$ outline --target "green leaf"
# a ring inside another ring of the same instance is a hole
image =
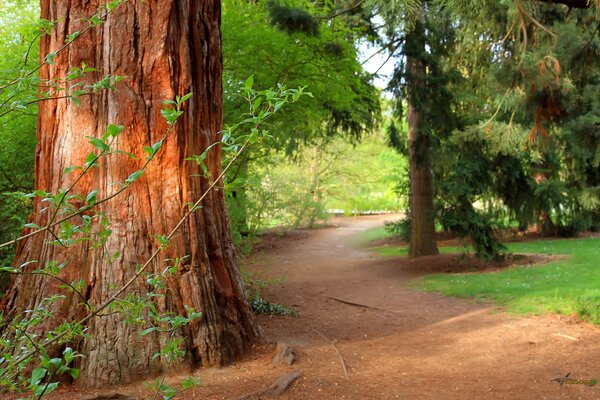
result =
[[[124,126],[118,125],[109,124],[107,127],[106,131],[105,136],[112,137],[116,137],[125,130]]]
[[[148,146],[144,146],[143,149],[148,155],[148,158],[152,158],[153,157],[155,153],[152,147]]]
[[[99,25],[103,24],[104,21],[97,15],[93,15],[89,20],[90,26],[95,27]]]
[[[49,64],[49,65],[53,65],[55,64],[53,60],[58,55],[55,53],[48,53],[45,58],[45,62]]]
[[[133,173],[126,179],[126,183],[130,184],[136,181],[142,176],[144,172],[143,170],[140,170]]]
[[[121,150],[113,150],[112,153],[115,154],[124,154],[129,157],[129,158],[133,160],[137,160],[137,157],[133,154],[129,152]]]
[[[49,364],[53,366],[53,367],[58,369],[59,367],[63,362],[62,358],[53,358],[49,360]]]
[[[92,191],[86,196],[86,204],[87,202],[90,206],[94,206],[96,203],[97,199],[96,197],[100,190],[96,189]]]
[[[109,151],[111,147],[102,140],[97,138],[93,138],[89,140],[89,143],[93,145],[96,148],[102,151]]]
[[[70,368],[69,371],[69,373],[74,380],[76,380],[78,378],[80,371],[79,369],[74,368]]]
[[[98,157],[93,151],[86,156],[85,163],[86,168],[89,167],[93,166],[96,162],[98,158]]]
[[[156,239],[157,239],[161,246],[161,247],[165,248],[170,247],[170,241],[167,235],[156,235]]]
[[[181,386],[182,390],[188,390],[192,388],[196,387],[200,385],[200,381],[199,379],[195,379],[191,377],[187,377],[182,383]]]
[[[167,121],[169,125],[173,125],[174,123],[183,113],[184,112],[176,110],[168,108],[166,109],[161,110],[161,114]]]
[[[245,86],[246,91],[250,91],[252,89],[254,82],[254,77],[252,74],[245,82],[244,86]]]
[[[152,145],[152,148],[155,154],[161,147],[162,147],[163,143],[162,139],[161,141],[157,142]]]
[[[252,109],[255,110],[259,108],[262,102],[262,97],[261,99],[260,97],[256,99],[252,105]]]
[[[81,33],[78,31],[76,31],[69,35],[68,34],[66,40],[65,38],[65,43],[69,43],[73,42],[76,38],[80,36]]]
[[[45,368],[40,367],[33,370],[32,373],[30,380],[30,388],[32,388],[38,385],[39,385],[40,381],[45,377],[47,373],[47,369]]]
[[[192,94],[194,93],[190,92],[179,99],[178,104],[180,105],[187,101],[188,100],[194,95]]]
[[[34,392],[34,396],[41,396],[42,394],[46,395],[51,393],[52,392],[57,388],[59,384],[58,382],[53,382],[55,383],[50,383],[40,386],[38,386]]]
[[[159,329],[156,327],[151,327],[149,328],[144,330],[140,332],[140,336],[144,336],[148,334],[157,330]]]

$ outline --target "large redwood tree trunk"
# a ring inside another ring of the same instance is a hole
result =
[[[194,93],[175,129],[142,178],[118,197],[99,207],[112,220],[112,233],[103,249],[85,243],[67,249],[46,243],[53,238],[47,233],[22,242],[18,246],[16,266],[31,260],[40,261],[33,269],[42,267],[51,260],[68,263],[59,276],[67,282],[82,278],[85,282],[84,294],[92,305],[99,305],[135,274],[136,268],[147,260],[158,245],[154,235],[168,234],[184,214],[187,202],[194,202],[209,186],[208,180],[198,178],[198,168],[184,158],[197,154],[219,138],[222,115],[220,16],[221,0],[147,0],[128,2],[109,16],[105,24],[87,33],[54,59],[55,65],[41,69],[42,79],[64,76],[70,66],[80,66],[82,62],[98,69],[94,80],[109,74],[127,77],[116,90],[82,98],[78,108],[69,100],[41,102],[39,111],[35,187],[53,193],[69,186],[79,173],[62,174],[65,167],[84,164],[86,155],[93,150],[85,136],[102,137],[108,124],[124,125],[125,130],[118,138],[118,149],[137,154],[138,161],[122,155],[111,155],[81,181],[74,191],[84,196],[92,190],[99,189],[98,199],[113,193],[120,188],[114,183],[122,182],[145,162],[142,147],[158,142],[168,127],[160,113],[163,100],[190,92]],[[149,272],[160,272],[165,268],[165,259],[185,256],[182,267],[167,283],[166,297],[158,303],[161,310],[185,314],[184,305],[193,307],[204,315],[176,334],[184,339],[188,366],[225,364],[239,356],[257,333],[243,290],[231,241],[222,191],[212,191],[203,204],[203,208],[189,218],[172,240],[172,246],[153,263]],[[125,324],[117,313],[92,319],[87,326],[90,337],[73,344],[87,357],[82,359],[80,383],[90,386],[121,383],[163,371],[164,363],[151,359],[168,336],[164,334],[138,335],[143,326]],[[41,335],[65,320],[77,320],[86,314],[78,296],[63,291],[56,280],[30,275],[19,275],[14,278],[3,302],[4,313],[10,318],[37,306],[43,298],[60,293],[67,296],[52,307],[56,317],[39,328]],[[81,19],[92,15],[103,0],[41,0],[42,18],[57,21],[56,29],[41,39],[41,55],[56,51],[64,42],[67,34],[82,30],[86,23]],[[37,199],[31,220],[42,227],[49,220],[48,206]],[[221,158],[218,150],[211,153],[206,162],[213,178],[220,173]],[[127,293],[147,294],[148,288],[145,279],[139,279]],[[115,261],[108,260],[106,253],[117,256]]]
[[[415,25],[407,36],[406,41],[410,48],[406,50],[408,109],[407,117],[408,127],[410,198],[410,218],[411,226],[409,250],[409,257],[417,257],[438,254],[435,237],[435,224],[433,178],[431,165],[430,144],[428,133],[424,131],[425,105],[424,97],[428,95],[425,83],[427,72],[424,62],[425,50],[424,13],[420,21],[415,23]]]

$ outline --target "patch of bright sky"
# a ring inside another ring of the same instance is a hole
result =
[[[394,70],[395,61],[394,57],[390,57],[389,52],[386,50],[382,51],[380,46],[373,46],[366,42],[361,42],[358,47],[361,63],[363,63],[363,67],[369,74],[376,74],[374,77],[374,85],[382,90],[386,88],[393,74]]]
[[[373,45],[366,41],[361,41],[358,46],[360,60],[363,65],[364,70],[371,74],[375,74],[373,81],[375,86],[383,91],[383,90],[387,88],[389,82],[393,75],[395,63],[394,57],[390,57],[389,52],[376,45]],[[384,22],[382,18],[377,15],[372,22],[379,26],[383,26]],[[384,96],[388,97],[389,93],[384,92]]]

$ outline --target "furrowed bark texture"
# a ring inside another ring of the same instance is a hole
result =
[[[109,75],[126,76],[116,90],[82,98],[78,108],[69,100],[40,102],[35,188],[55,193],[71,184],[80,172],[62,173],[65,167],[84,164],[86,155],[93,150],[86,136],[102,137],[108,124],[124,125],[125,130],[117,139],[118,148],[138,155],[138,161],[123,155],[112,155],[100,162],[100,166],[84,177],[73,192],[85,196],[92,190],[99,189],[98,199],[114,193],[130,174],[139,169],[145,160],[142,148],[159,141],[168,127],[160,112],[163,100],[190,92],[195,93],[186,105],[185,113],[142,178],[118,197],[99,207],[111,220],[112,234],[103,248],[98,249],[85,242],[68,249],[46,243],[54,238],[48,233],[19,243],[16,266],[32,260],[39,262],[29,270],[42,267],[51,260],[68,263],[59,276],[69,282],[81,278],[87,283],[83,293],[94,306],[101,304],[129,279],[158,246],[155,235],[168,234],[184,214],[187,202],[193,202],[209,187],[209,180],[198,178],[199,168],[185,158],[201,152],[218,138],[222,117],[220,0],[148,0],[128,2],[109,16],[105,24],[87,33],[54,59],[55,64],[40,70],[43,79],[65,76],[70,66],[78,67],[83,63],[98,69],[90,81]],[[188,219],[172,240],[172,245],[152,264],[150,272],[163,271],[166,259],[187,256],[179,272],[168,280],[165,299],[159,299],[159,309],[185,315],[184,304],[202,312],[203,316],[175,335],[185,340],[186,361],[190,367],[201,365],[223,365],[237,358],[257,333],[243,290],[231,241],[222,191],[212,191],[199,210]],[[166,366],[152,357],[167,338],[166,334],[138,335],[147,326],[127,325],[118,314],[94,318],[87,326],[90,337],[74,344],[86,357],[82,359],[79,383],[88,386],[123,383],[163,371]],[[42,335],[63,321],[79,319],[85,315],[80,298],[59,288],[60,282],[39,276],[19,275],[14,278],[2,304],[9,318],[38,306],[43,298],[56,294],[65,294],[66,298],[51,307],[57,316],[37,330]],[[103,0],[41,0],[42,18],[58,21],[55,31],[41,39],[41,55],[56,51],[64,42],[67,34],[82,30],[86,24],[82,19],[91,16]],[[43,209],[48,205],[36,200],[31,220],[43,227],[52,213]],[[220,149],[214,149],[205,162],[214,178],[220,173]],[[139,279],[127,293],[145,296],[149,289],[144,279]],[[111,263],[106,254],[117,255]]]
[[[425,111],[422,96],[426,96],[425,83],[427,71],[420,55],[425,53],[424,27],[423,22],[417,23],[407,38],[407,43],[411,43],[412,49],[407,56],[408,112],[407,116],[409,133],[409,157],[410,197],[411,229],[409,252],[409,257],[417,257],[438,254],[435,238],[435,220],[433,199],[434,195],[433,188],[433,178],[431,166],[430,143],[428,134],[424,130]]]

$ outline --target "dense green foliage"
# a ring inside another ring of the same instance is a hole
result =
[[[463,1],[449,3],[442,11],[436,6],[441,2],[426,2],[424,17],[418,20],[418,8],[411,3],[375,2],[387,20],[385,40],[391,49],[394,42],[403,41],[401,33],[421,23],[428,27],[424,31],[425,51],[415,52],[410,42],[397,50],[398,61],[391,87],[395,93],[397,109],[402,110],[406,101],[416,104],[425,116],[433,165],[437,220],[443,229],[471,239],[479,257],[497,258],[504,249],[495,238],[495,230],[515,224],[522,229],[537,229],[543,233],[570,236],[587,229],[597,229],[599,197],[598,181],[599,89],[599,42],[596,8],[569,10],[566,6],[522,1],[482,2],[476,14],[463,12]],[[410,78],[403,60],[407,54],[417,57],[428,67],[422,98],[409,98],[406,91]],[[407,153],[406,132],[390,130],[390,141],[400,152]],[[396,225],[398,232],[406,232],[407,223]]]
[[[333,140],[322,140],[320,144],[298,150],[293,159],[280,154],[275,154],[259,163],[252,163],[249,168],[247,182],[251,186],[248,192],[247,211],[248,225],[251,232],[275,225],[283,225],[295,227],[304,226],[312,227],[318,222],[327,219],[331,213],[350,215],[378,211],[400,210],[403,206],[395,191],[397,183],[401,179],[406,162],[385,145],[383,138],[379,134],[365,138],[359,145],[353,145],[340,138]]]
[[[472,106],[471,121],[475,115],[480,122],[469,126],[462,134],[452,139],[444,151],[453,159],[450,180],[455,181],[452,188],[445,188],[444,193],[471,191],[466,202],[472,204],[478,199],[499,199],[522,228],[536,223],[542,232],[554,234],[572,235],[582,230],[595,228],[598,203],[596,173],[598,144],[595,138],[599,133],[597,108],[599,68],[587,55],[597,52],[596,22],[589,11],[568,11],[565,6],[539,5],[528,9],[499,8],[496,12],[505,27],[511,22],[511,13],[530,16],[548,28],[526,26],[527,38],[521,36],[520,40],[500,42],[501,35],[506,35],[493,26],[482,26],[482,32],[501,43],[497,48],[478,48],[470,51],[463,45],[461,65],[465,69],[478,72],[468,77],[481,84],[470,91],[473,99],[481,99],[479,109]],[[491,215],[498,212],[498,207],[491,206],[486,208]],[[464,28],[464,34],[472,35],[473,25]],[[497,111],[489,117],[491,108]]]
[[[226,0],[223,5],[223,49],[224,53],[225,123],[235,116],[243,105],[243,99],[239,96],[240,84],[252,73],[257,89],[284,84],[291,86],[306,86],[313,96],[304,98],[284,115],[270,122],[272,137],[257,145],[237,164],[232,174],[228,175],[230,192],[228,203],[234,236],[246,235],[271,224],[313,225],[316,220],[325,216],[326,201],[321,182],[334,172],[327,156],[338,158],[340,144],[335,137],[344,133],[350,142],[357,140],[376,125],[379,114],[379,95],[358,61],[358,55],[353,43],[354,31],[341,21],[328,22],[314,19],[309,12],[326,14],[332,9],[328,6],[318,7],[307,1],[254,3],[241,0]]]
[[[21,103],[37,95],[37,86],[23,84],[0,92],[0,242],[3,243],[14,238],[20,231],[29,211],[29,204],[15,193],[22,192],[31,192],[33,184],[33,163],[36,140],[35,130],[36,112],[36,105],[23,106]],[[3,1],[0,16],[0,54],[4,54],[0,59],[0,87],[33,68],[38,60],[38,47],[36,38],[39,31],[38,17],[39,11],[35,1]],[[0,264],[5,265],[11,261],[14,247],[0,248]]]

